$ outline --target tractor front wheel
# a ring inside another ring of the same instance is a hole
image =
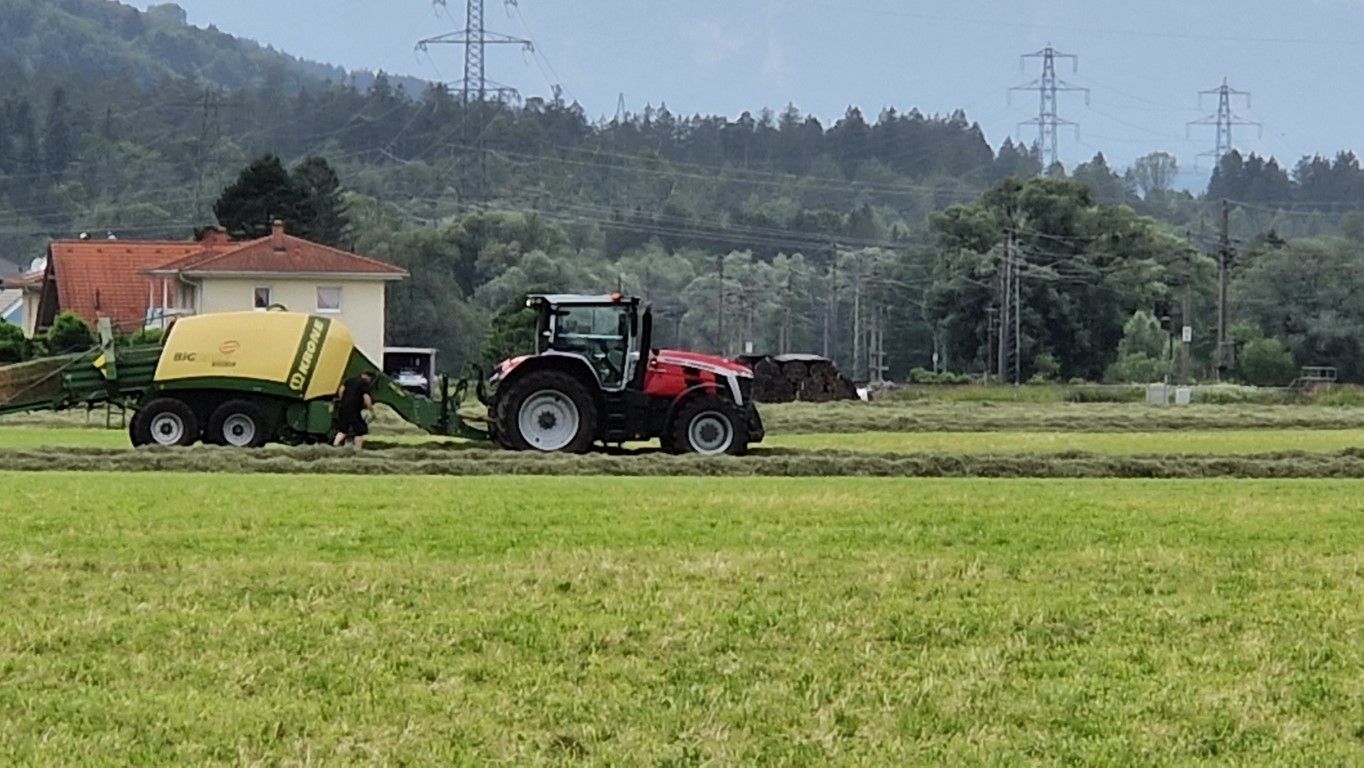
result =
[[[738,411],[729,401],[713,397],[704,397],[693,400],[682,407],[674,421],[670,441],[665,441],[664,446],[673,452],[684,453],[688,452],[709,456],[727,455],[742,456],[748,451],[748,433],[746,425]]]
[[[200,427],[194,412],[185,402],[172,398],[160,398],[153,401],[137,412],[130,426],[134,446],[190,446],[200,438]]]
[[[585,385],[576,377],[560,371],[534,371],[524,375],[499,396],[496,416],[499,438],[509,449],[525,451],[587,453],[593,445],[597,426],[597,409],[595,399]]]

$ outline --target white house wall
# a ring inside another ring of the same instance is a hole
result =
[[[254,309],[255,288],[270,287],[272,303],[282,305],[291,311],[314,313],[338,319],[347,326],[355,338],[357,347],[374,362],[382,364],[385,334],[385,285],[384,281],[309,278],[305,280],[282,279],[204,278],[197,311],[201,314]],[[341,286],[342,290],[341,310],[337,312],[318,312],[316,305],[317,287]]]

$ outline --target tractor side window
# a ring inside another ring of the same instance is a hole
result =
[[[554,348],[559,351],[581,354],[594,366],[604,385],[615,386],[623,383],[628,341],[628,323],[621,308],[583,306],[563,308],[557,315]]]

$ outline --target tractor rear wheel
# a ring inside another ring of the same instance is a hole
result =
[[[228,401],[216,408],[210,417],[204,441],[216,445],[243,448],[255,448],[264,445],[269,438],[264,414],[259,406],[248,400],[237,399]]]
[[[185,402],[172,398],[159,398],[148,404],[137,413],[130,426],[134,445],[171,446],[190,446],[200,438],[200,429],[198,421],[192,409]]]
[[[741,456],[746,454],[748,446],[748,431],[745,423],[738,411],[729,401],[714,397],[696,398],[682,407],[673,423],[670,443],[664,443],[671,451],[681,453],[693,453],[709,456],[727,455]]]
[[[496,416],[499,438],[509,449],[525,451],[585,453],[591,450],[597,429],[597,410],[595,397],[578,378],[564,372],[548,370],[531,372],[514,381],[508,389],[499,396]]]

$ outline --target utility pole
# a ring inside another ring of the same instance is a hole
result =
[[[987,336],[987,342],[986,363],[984,367],[985,375],[985,385],[990,385],[990,375],[991,363],[990,358],[996,354],[996,319],[999,313],[998,308],[992,305],[987,308],[987,324],[986,328]]]
[[[1219,227],[1218,263],[1219,267],[1218,292],[1217,366],[1220,378],[1221,373],[1232,367],[1234,355],[1230,352],[1227,338],[1229,314],[1229,275],[1234,256],[1230,234],[1230,203],[1223,199]]]
[[[1198,158],[1211,157],[1214,168],[1218,166],[1223,158],[1234,149],[1232,132],[1234,126],[1256,126],[1262,134],[1262,125],[1258,122],[1241,117],[1233,111],[1232,102],[1234,97],[1244,97],[1246,108],[1250,108],[1251,96],[1249,92],[1238,90],[1230,87],[1225,77],[1222,83],[1218,88],[1201,91],[1199,95],[1200,108],[1206,96],[1216,96],[1218,100],[1218,108],[1217,113],[1196,121],[1190,121],[1186,126],[1186,137],[1194,126],[1214,126],[1216,130],[1215,148],[1212,152],[1200,154]]]
[[[1021,386],[1021,273],[1019,269],[1019,259],[1015,254],[1016,248],[1010,248],[1011,262],[1013,269],[1012,285],[1014,290],[1012,307],[1014,340],[1014,383],[1015,389]]]
[[[746,288],[740,288],[741,305],[743,312],[742,319],[743,325],[740,343],[740,354],[752,354],[754,350],[754,335],[753,330],[755,323],[755,295]]]
[[[1088,88],[1073,85],[1059,78],[1056,72],[1056,59],[1069,59],[1072,63],[1072,70],[1078,72],[1078,56],[1059,52],[1049,44],[1043,50],[1021,56],[1021,66],[1025,67],[1028,59],[1040,59],[1042,63],[1042,72],[1040,77],[1028,83],[1008,89],[1011,96],[1014,91],[1036,91],[1039,95],[1039,110],[1037,118],[1019,123],[1020,127],[1027,125],[1036,125],[1038,132],[1037,147],[1044,160],[1044,172],[1059,161],[1058,135],[1060,126],[1073,126],[1079,136],[1079,124],[1060,117],[1058,95],[1062,92],[1084,92],[1087,107],[1091,96]]]
[[[718,352],[722,357],[725,353],[725,333],[724,324],[725,316],[724,255],[717,252],[716,259],[717,288],[716,292],[717,312],[717,337],[716,344]]]
[[[880,383],[884,381],[887,370],[885,363],[884,334],[885,306],[879,303],[874,307],[871,317],[871,326],[868,355],[869,359],[869,380],[874,383]]]
[[[837,308],[837,282],[836,263],[831,263],[828,269],[827,282],[827,291],[823,321],[822,344],[822,353],[823,357],[831,359],[831,344],[834,320]]]
[[[1000,385],[1008,381],[1008,344],[1012,295],[1011,285],[1012,271],[1012,232],[1005,237],[1002,253],[1002,262],[1003,268],[1000,278],[1000,313],[997,356],[997,374]]]
[[[1189,369],[1191,360],[1192,326],[1191,310],[1192,299],[1193,261],[1194,253],[1191,249],[1185,252],[1185,268],[1183,278],[1184,288],[1181,312],[1181,353],[1179,383],[1184,384],[1189,384]],[[1186,239],[1192,239],[1192,233],[1186,230]]]
[[[853,314],[853,327],[852,331],[853,343],[852,370],[856,372],[866,373],[866,369],[862,366],[864,359],[862,352],[864,347],[862,305],[862,290],[863,286],[862,261],[860,254],[855,259]]]
[[[788,267],[783,293],[783,314],[779,342],[779,354],[786,354],[790,351],[792,331],[792,324],[791,307],[793,299],[793,270]]]

